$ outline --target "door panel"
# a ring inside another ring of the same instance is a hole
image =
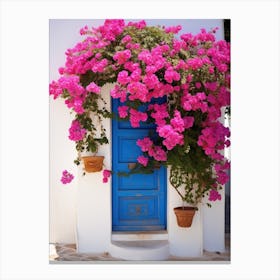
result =
[[[126,177],[115,174],[121,171],[129,171],[128,165],[137,161],[137,157],[142,154],[141,149],[137,146],[136,141],[140,138],[144,138],[155,128],[155,124],[141,124],[140,128],[132,128],[129,122],[125,121],[112,121],[113,134],[113,167],[114,173],[112,177],[113,181],[112,199],[113,211],[112,215],[113,219],[113,231],[140,231],[159,230],[166,229],[166,169],[162,167],[151,174],[136,174]],[[113,111],[117,113],[117,107],[120,105],[118,100],[112,99]]]

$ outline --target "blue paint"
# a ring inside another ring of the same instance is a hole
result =
[[[137,174],[127,177],[119,176],[115,173],[119,171],[129,171],[128,167],[128,163],[132,163],[137,161],[137,157],[142,154],[141,150],[136,143],[137,139],[142,138],[148,135],[150,131],[155,129],[155,124],[141,124],[140,128],[132,128],[129,121],[120,121],[112,120],[113,139],[112,144],[113,154],[113,160],[112,164],[114,172],[112,179],[112,211],[113,231],[141,231],[162,230],[166,229],[166,168],[162,167],[151,174]],[[113,108],[113,112],[117,113],[117,107],[120,105],[118,100],[112,99]],[[145,106],[141,109],[145,111]]]

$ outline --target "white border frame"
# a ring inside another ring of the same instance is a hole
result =
[[[111,279],[141,279],[145,278],[162,279],[182,279],[186,277],[193,279],[279,279],[279,126],[279,2],[275,0],[265,1],[155,1],[47,1],[1,0],[1,178],[1,279]],[[120,17],[141,18],[143,14],[147,18],[232,18],[232,72],[233,76],[232,93],[232,260],[230,265],[132,265],[77,265],[57,266],[48,264],[48,76],[48,18],[109,18]],[[268,216],[260,216],[265,226],[260,226],[259,204]],[[12,167],[15,162],[20,162],[20,168]]]

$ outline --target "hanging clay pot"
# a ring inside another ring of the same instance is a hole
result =
[[[104,156],[85,156],[83,157],[82,158],[84,163],[85,171],[90,173],[94,172],[98,172],[102,170],[103,168],[103,164]]]
[[[174,211],[177,218],[177,223],[179,227],[191,227],[194,215],[197,208],[195,207],[191,207],[188,206],[184,207],[180,207],[174,208]]]

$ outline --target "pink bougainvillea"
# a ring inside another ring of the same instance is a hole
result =
[[[149,159],[147,157],[143,156],[139,156],[137,159],[138,162],[144,166],[147,166]]]
[[[130,120],[131,126],[135,128],[135,127],[139,127],[140,125],[140,121],[144,122],[146,121],[148,116],[147,115],[146,113],[138,111],[134,109],[130,109]]]
[[[60,78],[50,83],[49,90],[54,99],[63,97],[66,105],[76,116],[69,129],[69,139],[77,143],[76,147],[78,151],[89,150],[95,152],[100,143],[107,143],[105,129],[101,128],[102,139],[95,136],[96,127],[89,117],[93,113],[100,120],[111,116],[101,95],[101,87],[107,83],[114,83],[110,92],[111,97],[121,102],[117,109],[118,119],[129,121],[132,128],[140,128],[143,123],[155,125],[155,135],[138,139],[136,143],[143,153],[137,160],[142,168],[151,168],[155,162],[171,166],[171,175],[173,184],[179,178],[184,178],[183,182],[191,188],[193,182],[204,187],[195,193],[207,192],[210,201],[222,199],[217,188],[230,180],[228,174],[229,164],[221,152],[230,145],[230,131],[220,121],[223,108],[230,105],[230,44],[222,40],[216,41],[215,34],[217,27],[207,32],[204,28],[197,34],[188,33],[177,35],[182,29],[181,25],[168,27],[149,27],[144,20],[137,22],[126,22],[120,19],[108,19],[99,27],[84,26],[79,32],[85,39],[66,51],[66,61],[64,66],[59,68]],[[112,171],[103,171],[103,181],[107,182]],[[193,203],[190,195],[188,202]],[[189,171],[192,176],[186,176]],[[202,169],[204,176],[200,175]]]
[[[130,107],[126,106],[119,106],[118,109],[119,116],[120,118],[124,118],[128,116],[128,108]]]
[[[64,185],[65,184],[71,183],[74,178],[74,176],[66,170],[65,169],[62,173],[61,181]]]
[[[98,86],[93,82],[91,82],[86,88],[87,91],[95,93],[100,93],[101,88]]]
[[[217,190],[213,189],[211,189],[209,193],[209,201],[212,201],[221,200],[221,195]]]
[[[79,141],[83,139],[86,134],[86,129],[82,128],[78,120],[73,120],[71,126],[69,129],[69,136],[68,136],[70,140],[75,141]]]
[[[108,181],[108,177],[109,179],[111,175],[111,171],[106,169],[104,170],[103,171],[103,183],[107,183]]]
[[[141,149],[143,152],[147,152],[148,151],[152,148],[153,144],[152,140],[148,137],[146,137],[142,139],[138,139],[136,143],[137,143],[137,144]]]
[[[131,51],[129,50],[123,50],[125,51],[120,51],[116,52],[116,53],[113,57],[114,60],[117,61],[118,64],[123,64],[128,61],[131,56]]]
[[[161,148],[160,146],[155,146],[155,145],[150,149],[148,151],[149,156],[154,158],[157,161],[166,161],[167,159],[167,155],[166,151]]]

